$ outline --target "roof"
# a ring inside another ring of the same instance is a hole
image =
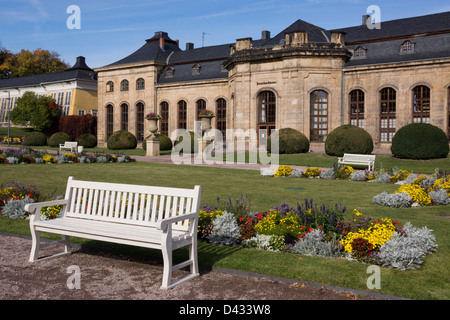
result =
[[[14,88],[21,87],[36,86],[47,83],[61,82],[71,80],[77,80],[96,81],[96,72],[90,68],[86,65],[84,57],[80,56],[81,57],[77,57],[77,62],[70,68],[65,71],[61,72],[52,73],[37,75],[5,79],[0,79],[0,88]]]
[[[319,43],[329,42],[329,38],[328,34],[329,32],[324,29],[304,21],[299,19],[288,27],[282,31],[280,33],[263,44],[263,46],[274,46],[280,44],[285,38],[285,34],[292,32],[298,31],[302,31],[308,33],[308,42]]]

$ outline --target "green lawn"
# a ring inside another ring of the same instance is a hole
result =
[[[38,189],[46,193],[53,192],[57,187],[57,193],[63,193],[68,175],[73,175],[76,179],[190,188],[197,184],[202,186],[202,204],[216,205],[218,196],[222,199],[232,196],[237,198],[244,194],[249,198],[255,211],[262,211],[284,202],[294,205],[299,202],[312,198],[318,203],[332,206],[336,203],[346,204],[347,210],[344,218],[351,219],[354,207],[366,215],[378,218],[390,217],[397,220],[402,224],[409,221],[416,226],[426,226],[434,230],[439,247],[438,252],[427,256],[421,269],[405,271],[383,268],[381,274],[381,289],[373,292],[416,299],[439,299],[444,300],[450,298],[448,267],[450,262],[448,234],[450,219],[440,216],[449,213],[449,206],[395,209],[375,205],[371,203],[373,196],[384,191],[391,192],[397,189],[396,185],[347,181],[292,178],[272,178],[262,177],[259,171],[205,167],[183,166],[135,162],[137,163],[26,165],[0,165],[0,183],[6,184],[11,180],[37,185]],[[342,259],[331,259],[302,256],[285,253],[276,253],[238,247],[218,246],[202,242],[199,246],[199,262],[204,265],[210,265],[301,280],[368,291],[366,284],[368,274],[366,273],[367,265]],[[28,222],[12,220],[0,216],[0,231],[29,235]],[[159,252],[141,249],[138,252],[154,254],[160,256]],[[175,257],[185,256],[187,251],[181,248]],[[80,242],[93,244],[94,242],[76,239]],[[287,188],[304,188],[304,190],[292,190]],[[124,250],[136,250],[128,247],[123,247]],[[109,248],[109,244],[101,244]]]

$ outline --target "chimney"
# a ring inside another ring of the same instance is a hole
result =
[[[186,51],[194,49],[194,44],[190,42],[187,42],[186,45]]]
[[[249,38],[245,38],[237,39],[236,41],[235,50],[238,51],[243,50],[247,50],[252,49],[252,38],[248,37]]]
[[[331,43],[335,43],[344,46],[345,44],[345,32],[335,31],[331,31]]]
[[[295,32],[291,32],[285,33],[285,45],[288,46],[299,46],[308,43],[308,33],[304,31],[293,31]]]
[[[372,16],[368,15],[363,15],[362,18],[362,26],[367,26],[367,22],[370,18]]]
[[[159,37],[160,47],[160,48],[164,50],[165,44],[165,39],[161,37],[160,39]]]
[[[265,40],[269,40],[270,38],[270,31],[264,30],[262,32],[262,38],[260,39]]]

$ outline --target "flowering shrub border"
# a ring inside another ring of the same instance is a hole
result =
[[[36,164],[44,163],[48,164],[61,163],[99,163],[122,162],[133,162],[136,160],[125,154],[94,153],[88,154],[84,152],[78,153],[67,153],[69,152],[61,153],[49,153],[45,150],[34,150],[30,148],[8,148],[6,149],[0,149],[0,164],[31,164],[38,163]]]

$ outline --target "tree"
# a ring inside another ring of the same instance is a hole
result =
[[[8,50],[0,45],[0,67],[2,66],[4,62],[12,56],[14,55]],[[6,72],[1,70],[0,71],[0,79],[2,79],[6,77]]]
[[[51,52],[47,50],[37,49],[32,52],[28,50],[22,49],[19,53],[15,54],[10,53],[7,49],[2,49],[6,51],[4,54],[5,56],[4,62],[0,64],[0,77],[5,78],[11,78],[34,75],[58,72],[63,71],[70,67],[65,62],[60,59],[60,55],[53,51]],[[1,57],[1,51],[0,52],[0,59]]]
[[[13,123],[17,125],[25,125],[29,124],[31,126],[37,131],[44,131],[52,126],[53,122],[57,116],[58,112],[57,106],[53,98],[49,97],[41,97],[37,98],[34,92],[26,91],[21,98],[17,99],[17,107],[11,111],[10,118]]]

